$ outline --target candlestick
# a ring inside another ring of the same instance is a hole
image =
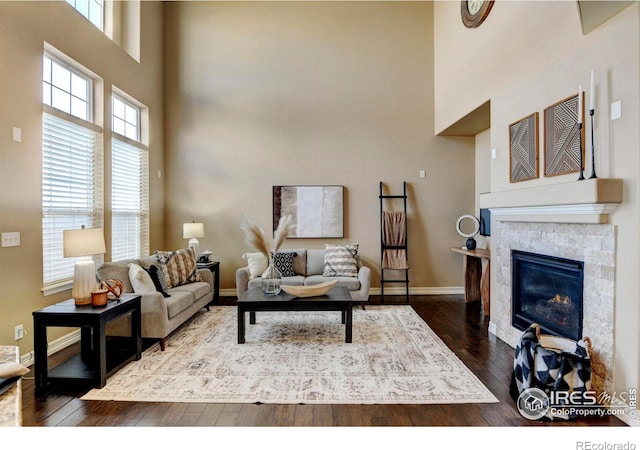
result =
[[[578,116],[577,123],[580,125],[582,122],[582,89],[581,85],[579,85],[578,90],[578,99],[577,118]]]
[[[597,178],[597,176],[595,170],[595,160],[594,137],[594,110],[595,109],[591,108],[589,114],[590,114],[591,128],[591,165],[592,169],[590,178]]]
[[[583,173],[583,153],[582,132],[582,123],[578,121],[579,146],[579,175],[578,180],[583,180],[585,179]]]
[[[594,72],[595,71],[591,70],[590,89],[590,105],[589,107],[590,111],[594,111]]]

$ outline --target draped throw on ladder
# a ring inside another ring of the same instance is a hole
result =
[[[406,242],[406,230],[405,223],[406,217],[404,212],[384,211],[383,214],[382,233],[384,246],[403,246]],[[396,270],[407,269],[409,268],[405,249],[383,249],[382,268]]]

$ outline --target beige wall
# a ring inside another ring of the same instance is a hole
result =
[[[411,285],[415,292],[441,292],[462,285],[461,259],[448,249],[463,242],[453,229],[458,215],[474,212],[474,139],[434,137],[433,85],[432,4],[427,2],[181,2],[167,5],[166,22],[167,186],[166,243],[171,247],[186,246],[181,233],[182,222],[194,220],[205,223],[206,238],[200,239],[201,248],[213,250],[214,258],[221,261],[222,289],[235,289],[235,269],[246,264],[240,256],[248,250],[239,225],[245,214],[270,231],[271,218],[271,190],[273,185],[345,185],[345,238],[341,240],[289,240],[284,246],[322,248],[326,243],[358,242],[365,262],[373,268],[373,287],[379,286],[380,231],[378,190],[380,181],[388,182],[391,193],[401,193],[404,179],[409,183],[409,245]],[[419,179],[419,169],[426,169],[427,178]]]
[[[64,2],[4,2],[0,3],[0,153],[0,232],[17,231],[21,233],[21,247],[0,248],[0,344],[14,345],[14,325],[25,324],[26,338],[19,342],[23,354],[32,349],[32,311],[70,297],[70,291],[48,296],[42,294],[41,194],[42,110],[42,56],[45,41],[103,78],[105,98],[109,98],[113,84],[149,107],[151,126],[150,136],[151,246],[160,246],[163,239],[163,181],[155,176],[158,169],[163,169],[162,84],[162,5],[150,2],[141,2],[141,63],[136,62],[96,28]],[[110,132],[105,129],[104,136],[106,165],[105,178],[105,205],[109,204],[110,177],[109,162]],[[22,128],[22,143],[12,141],[12,127]],[[107,206],[105,221],[108,243],[110,218]],[[109,117],[110,105],[108,101],[101,112],[103,117]]]
[[[491,100],[491,120],[490,139],[484,146],[497,148],[497,159],[490,161],[491,193],[556,183],[572,183],[577,179],[575,174],[545,179],[542,156],[539,179],[515,184],[509,184],[508,125],[536,111],[541,117],[545,108],[577,92],[579,83],[587,90],[587,106],[589,101],[590,69],[596,72],[595,127],[596,166],[599,177],[624,178],[624,202],[610,219],[616,228],[618,242],[616,268],[615,333],[615,387],[619,392],[640,385],[640,338],[638,330],[640,305],[638,269],[640,257],[638,253],[639,225],[638,185],[640,162],[638,154],[640,113],[639,59],[640,49],[640,4],[636,2],[586,35],[582,31],[577,2],[497,2],[484,24],[479,29],[467,30],[460,22],[459,4],[455,2],[437,2],[434,7],[435,23],[435,56],[436,132],[441,131],[487,100]],[[609,104],[616,100],[622,100],[622,119],[610,121]],[[540,140],[541,146],[545,136],[541,130]],[[587,163],[587,177],[591,167]]]

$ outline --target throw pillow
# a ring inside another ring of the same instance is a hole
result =
[[[170,288],[199,281],[203,281],[198,271],[194,252],[192,248],[186,248],[174,251],[155,251],[154,254],[166,280],[168,288]]]
[[[268,263],[267,257],[261,252],[254,253],[246,253],[242,255],[243,259],[247,259],[251,279],[261,276],[263,272],[267,269]]]
[[[156,292],[155,286],[149,274],[140,266],[133,263],[128,264],[129,272],[129,279],[135,293],[143,293]]]
[[[326,277],[342,276],[353,277],[357,277],[358,273],[356,257],[357,249],[350,246],[335,246],[327,245],[325,249],[325,264],[323,274]]]
[[[298,254],[295,252],[286,252],[278,252],[272,255],[272,258],[275,266],[278,270],[282,277],[292,277],[296,275],[294,268],[294,257]]]
[[[156,289],[156,291],[161,293],[165,298],[170,297],[170,294],[166,291],[168,291],[168,287],[163,273],[161,269],[159,269],[157,265],[152,265],[149,267],[144,269],[150,276]]]

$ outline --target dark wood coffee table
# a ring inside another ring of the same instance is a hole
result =
[[[245,313],[250,312],[250,324],[256,324],[255,312],[260,311],[340,311],[342,315],[342,322],[345,326],[345,343],[352,343],[352,311],[353,301],[347,288],[340,286],[336,286],[323,296],[299,298],[282,291],[279,295],[266,295],[260,287],[249,288],[237,301],[238,315],[238,344],[243,344],[245,340]]]

